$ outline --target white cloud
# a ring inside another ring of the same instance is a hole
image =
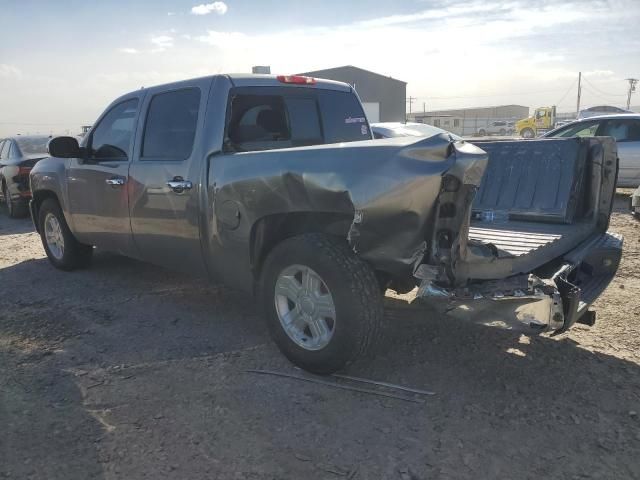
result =
[[[583,75],[590,77],[609,77],[614,75],[614,72],[610,70],[590,70],[592,71],[587,71],[583,72]]]
[[[167,16],[175,16],[176,14],[176,12],[170,12],[172,11],[168,12],[167,11]]]
[[[256,37],[250,36],[241,32],[222,32],[209,30],[206,35],[197,37],[198,41],[220,48],[236,48],[243,47],[255,40]],[[265,36],[263,40],[271,40],[277,37]]]
[[[195,15],[206,15],[214,12],[219,15],[223,15],[227,12],[228,8],[227,4],[222,1],[217,1],[207,4],[202,4],[192,7],[191,13]]]
[[[129,54],[136,54],[140,53],[138,49],[134,48],[124,47],[126,48],[122,48],[118,49],[119,52]]]
[[[165,50],[174,46],[174,38],[170,36],[166,35],[161,35],[150,38],[151,43],[156,47],[150,51],[153,53],[157,53],[165,51]]]
[[[6,64],[0,64],[0,78],[22,78],[22,71],[17,67],[12,65]]]

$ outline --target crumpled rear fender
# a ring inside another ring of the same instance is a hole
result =
[[[464,142],[455,142],[449,135],[438,135],[426,139],[402,138],[224,155],[212,158],[209,173],[210,196],[214,198],[212,209],[208,212],[210,229],[210,250],[237,251],[241,242],[250,250],[254,227],[267,219],[292,213],[332,214],[353,219],[344,233],[352,249],[376,268],[397,277],[410,278],[429,250],[444,178],[448,175],[454,176],[461,185],[477,188],[488,157],[482,150]],[[221,262],[238,269],[227,254]],[[455,217],[459,223],[466,215],[461,213]]]

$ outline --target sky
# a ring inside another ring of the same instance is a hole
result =
[[[578,71],[583,73],[582,106],[626,105],[627,77],[640,78],[640,0],[497,1],[493,0],[324,0],[317,2],[285,0],[229,0],[209,2],[198,0],[66,0],[0,0],[0,136],[21,133],[77,133],[81,125],[90,125],[113,99],[131,90],[176,80],[218,73],[250,72],[253,65],[270,65],[273,73],[293,73],[347,65],[354,65],[408,82],[407,95],[414,97],[413,110],[520,104],[531,107],[557,105],[560,111],[575,111]],[[640,106],[640,87],[630,104]]]

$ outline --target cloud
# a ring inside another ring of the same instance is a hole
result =
[[[176,14],[176,12],[169,11],[171,12],[167,12],[167,16],[175,16]]]
[[[0,64],[0,78],[22,78],[22,71],[17,67],[12,65],[6,64]]]
[[[241,32],[223,32],[211,30],[208,30],[206,35],[196,37],[199,41],[219,48],[236,48],[243,47],[255,40],[255,38]],[[269,40],[276,37],[263,37],[264,40]]]
[[[122,48],[118,49],[119,52],[129,54],[136,54],[140,53],[138,49],[134,48],[124,47],[126,48]]]
[[[385,16],[335,25],[317,26],[295,26],[279,31],[265,31],[244,30],[228,31],[209,29],[206,34],[192,35],[197,42],[186,47],[203,59],[202,46],[216,50],[203,56],[213,58],[210,68],[220,68],[224,71],[247,71],[251,65],[270,64],[276,73],[294,73],[351,64],[410,82],[408,92],[419,97],[431,108],[484,105],[503,102],[530,105],[552,104],[564,95],[576,79],[578,71],[599,70],[617,72],[620,66],[599,50],[610,48],[610,43],[601,39],[622,26],[618,11],[610,9],[602,2],[585,0],[587,8],[576,8],[576,2],[556,3],[542,1],[535,5],[521,1],[474,1],[447,3],[437,8],[422,9],[413,14]],[[583,47],[583,31],[593,31],[593,43],[599,47],[577,56]],[[406,48],[411,56],[398,55],[398,49]],[[381,42],[380,38],[397,38],[399,42]],[[568,94],[566,104],[568,108],[572,102]],[[606,74],[601,73],[599,78],[606,79]]]
[[[222,1],[217,1],[207,4],[202,4],[192,7],[191,13],[195,15],[207,15],[213,12],[217,13],[219,15],[223,15],[227,12],[228,8],[227,4]]]
[[[165,51],[165,50],[174,46],[174,38],[170,36],[166,35],[158,35],[160,36],[155,36],[150,39],[151,43],[157,47],[151,50],[152,53],[157,53]]]

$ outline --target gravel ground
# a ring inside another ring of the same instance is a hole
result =
[[[595,327],[578,326],[560,336],[529,337],[448,318],[410,306],[401,298],[387,297],[385,332],[375,357],[350,367],[348,374],[435,391],[434,397],[413,396],[420,404],[277,377],[246,373],[248,369],[267,369],[300,375],[272,346],[254,303],[238,292],[114,255],[98,253],[91,269],[69,273],[54,270],[49,264],[28,220],[0,220],[0,478],[75,479],[401,479],[640,478],[640,300],[640,223],[627,212],[621,195],[611,229],[625,235],[625,252],[618,276],[596,304],[599,316]]]

